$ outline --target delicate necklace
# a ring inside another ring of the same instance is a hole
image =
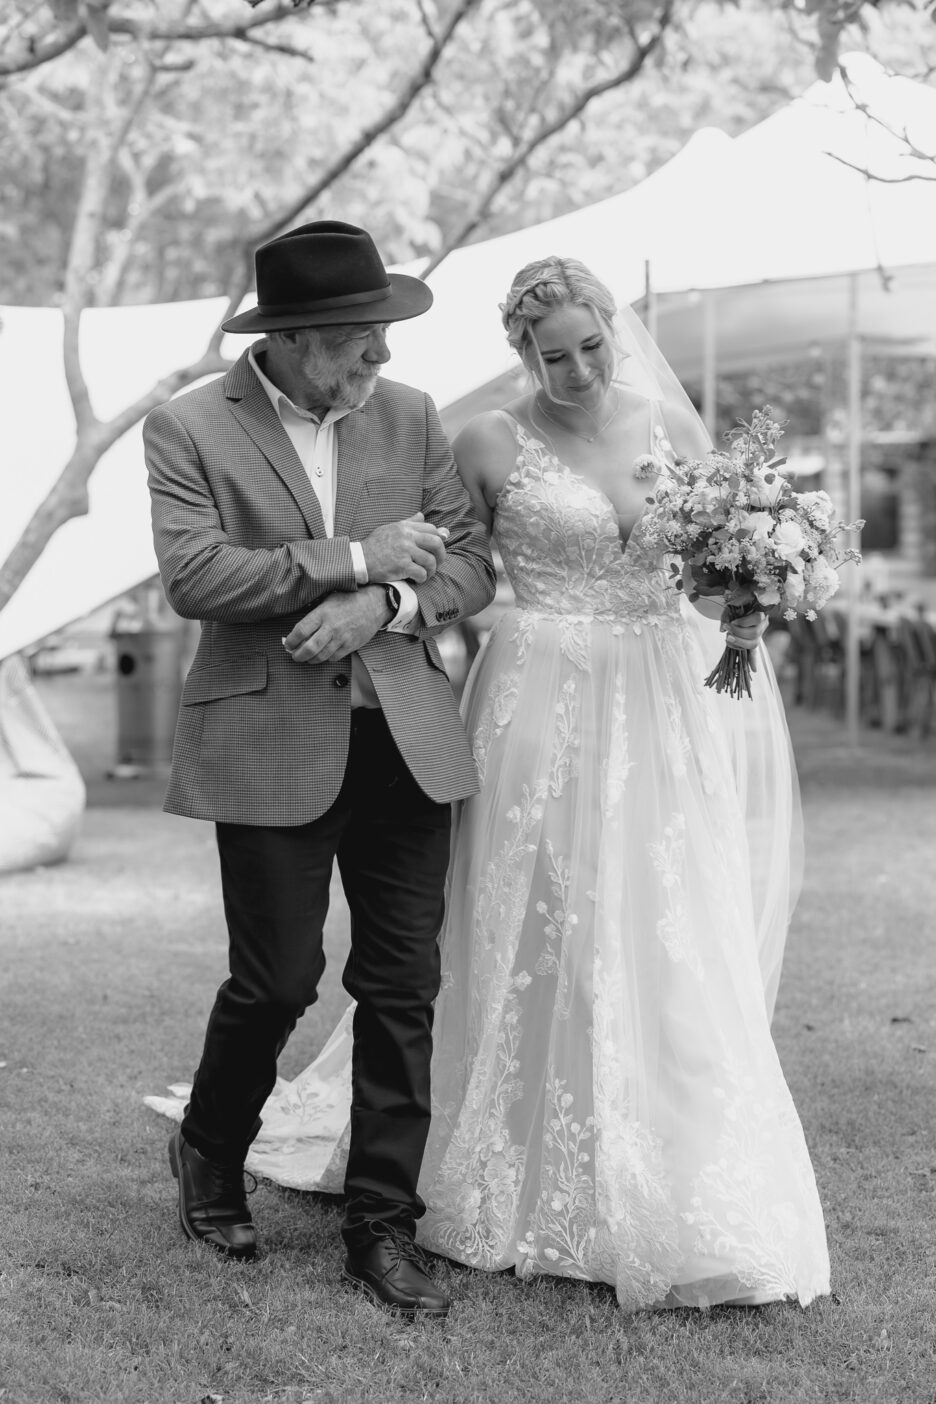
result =
[[[569,434],[579,438],[587,443],[592,443],[618,416],[623,406],[623,402],[618,396],[618,404],[603,424],[599,425],[591,434],[583,433],[570,427],[550,412],[548,408],[540,403],[538,394],[534,396],[533,407],[541,412],[549,419]]]

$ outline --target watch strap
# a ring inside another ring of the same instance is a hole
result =
[[[387,624],[382,627],[386,628],[395,619],[399,611],[401,604],[401,597],[399,592],[395,586],[389,583],[384,583],[383,588],[386,596],[387,604],[391,611],[391,617]]]

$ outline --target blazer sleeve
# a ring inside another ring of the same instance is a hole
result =
[[[144,422],[143,435],[151,498],[154,543],[164,589],[173,609],[184,618],[248,624],[309,607],[325,593],[357,589],[348,538],[302,538],[269,548],[251,548],[232,543],[226,532],[197,448],[189,432],[167,404],[152,411]]]
[[[487,531],[474,515],[469,496],[458,474],[453,455],[432,400],[425,395],[426,433],[426,453],[422,510],[427,520],[449,529],[445,560],[431,580],[413,586],[419,603],[420,634],[432,635],[483,609],[493,597],[496,589],[496,573],[489,548]]]

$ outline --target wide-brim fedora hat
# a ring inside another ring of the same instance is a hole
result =
[[[338,221],[315,221],[301,226],[257,248],[255,258],[258,305],[222,323],[224,332],[257,333],[341,324],[377,324],[408,319],[426,312],[433,302],[432,292],[422,280],[408,275],[387,272],[371,236],[361,228]]]

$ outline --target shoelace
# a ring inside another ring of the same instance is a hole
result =
[[[213,1168],[218,1185],[221,1194],[239,1204],[241,1200],[255,1192],[258,1186],[258,1181],[252,1173],[237,1166],[229,1166],[218,1163],[213,1163]],[[249,1186],[245,1183],[248,1179],[252,1182]]]
[[[396,1253],[399,1260],[405,1260],[411,1262],[422,1271],[428,1273],[430,1268],[430,1263],[427,1255],[416,1243],[413,1238],[400,1229],[380,1221],[372,1224],[372,1231],[387,1239]]]

